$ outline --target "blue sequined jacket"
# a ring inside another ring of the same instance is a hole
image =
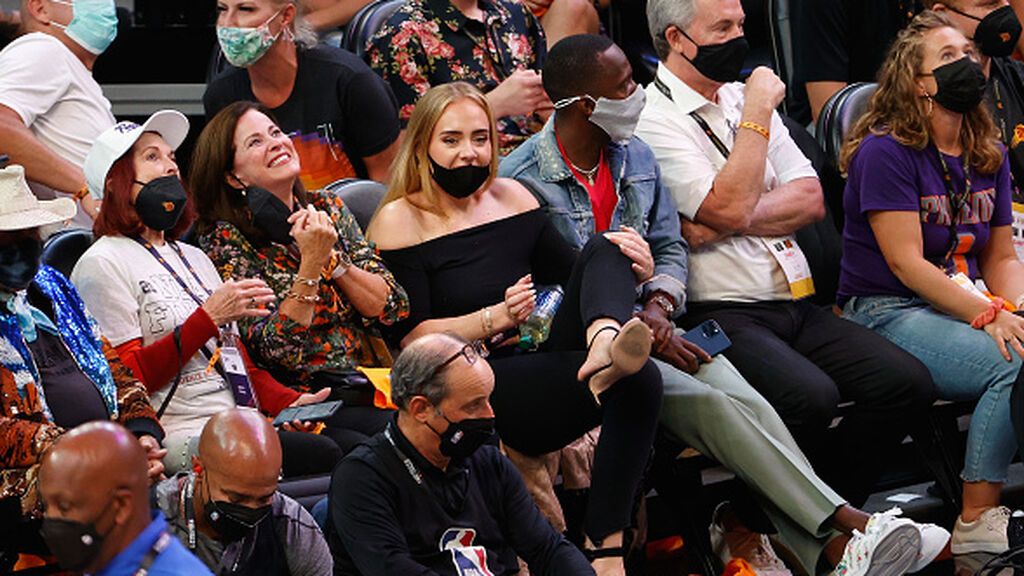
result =
[[[41,458],[46,449],[63,433],[63,429],[53,423],[46,405],[44,392],[36,381],[34,364],[25,361],[28,350],[15,315],[4,309],[0,309],[0,499],[15,497],[21,499],[23,514],[38,515],[40,511],[36,488],[36,476]],[[121,362],[114,348],[100,335],[94,319],[88,313],[72,284],[56,270],[43,265],[32,284],[49,300],[55,312],[55,323],[62,339],[83,371],[94,383],[107,404],[109,416],[139,435],[150,435],[162,441],[163,432],[144,387]]]

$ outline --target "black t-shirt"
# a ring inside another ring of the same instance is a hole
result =
[[[799,0],[794,6],[793,55],[794,61],[793,96],[796,101],[789,114],[803,123],[810,121],[810,111],[804,83],[818,81],[832,81],[848,83],[874,81],[891,43],[899,31],[907,25],[914,14],[923,9],[920,0]]]
[[[1013,183],[1013,196],[1015,202],[1024,202],[1020,189],[1024,181],[1024,64],[1008,58],[994,58],[991,63],[989,83],[987,87],[986,100],[1000,134],[1000,139],[1007,146]]]
[[[283,104],[272,110],[280,127],[292,137],[302,165],[301,179],[307,190],[320,189],[337,179],[353,177],[367,178],[367,171],[362,159],[380,153],[395,141],[400,131],[396,101],[389,87],[363,62],[351,53],[330,46],[318,45],[312,48],[297,50],[298,63],[295,82],[291,95]],[[243,100],[256,101],[247,69],[236,67],[210,82],[204,95],[204,109],[208,120],[228,104]]]
[[[95,385],[82,371],[61,339],[41,328],[37,328],[37,337],[28,346],[39,372],[46,400],[57,425],[69,429],[90,421],[106,420],[110,417],[106,406]]]

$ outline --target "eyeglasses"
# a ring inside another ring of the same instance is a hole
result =
[[[487,357],[490,354],[483,341],[475,340],[466,344],[458,351],[443,362],[431,373],[431,379],[435,377],[449,365],[460,357],[463,357],[469,365],[475,364],[478,359]]]

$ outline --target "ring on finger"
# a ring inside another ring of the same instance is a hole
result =
[[[255,297],[251,297],[250,300],[250,308],[254,308],[257,307],[257,302]]]

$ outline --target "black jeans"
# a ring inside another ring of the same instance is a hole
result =
[[[633,503],[650,456],[661,400],[662,387],[660,373],[650,360],[637,374],[621,379],[601,395],[601,406],[596,405],[587,383],[578,381],[575,375],[586,357],[586,328],[593,320],[609,317],[623,324],[631,317],[636,283],[629,261],[619,250],[602,236],[595,236],[584,248],[576,262],[565,290],[565,296],[553,322],[549,339],[538,352],[491,358],[497,382],[491,399],[499,435],[506,444],[525,454],[538,455],[558,450],[598,425],[603,426],[595,455],[585,529],[592,541],[599,542],[609,535],[629,526]]]
[[[922,363],[883,337],[859,325],[836,317],[833,313],[805,300],[749,303],[692,303],[683,322],[688,329],[711,317],[721,325],[733,344],[724,354],[777,411],[807,455],[837,491],[855,505],[863,504],[885,465],[905,436],[919,427],[937,394],[929,372]],[[838,445],[826,446],[826,432],[843,401],[855,401],[855,405],[838,426]]]

